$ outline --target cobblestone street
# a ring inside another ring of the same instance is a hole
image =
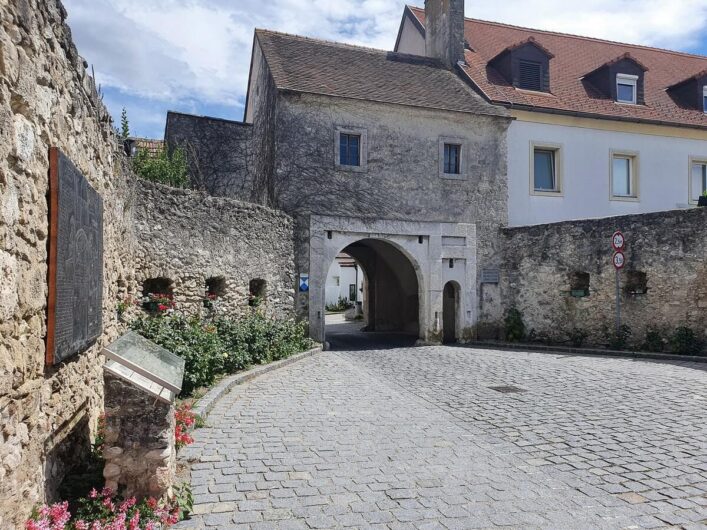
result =
[[[444,347],[326,352],[269,374],[237,388],[216,405],[205,428],[196,432],[196,443],[182,452],[192,463],[192,481],[197,515],[177,528],[470,528],[706,528],[707,518],[707,365],[687,364]]]

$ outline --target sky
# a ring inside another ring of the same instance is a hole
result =
[[[127,110],[132,136],[163,138],[166,112],[171,110],[238,120],[242,120],[254,29],[264,28],[385,49],[393,48],[406,0],[64,0],[71,29],[80,54],[92,65],[106,104],[118,124],[122,108]],[[707,0],[466,0],[466,16],[530,27],[679,50],[707,55]],[[424,6],[424,0],[412,0],[410,4]]]

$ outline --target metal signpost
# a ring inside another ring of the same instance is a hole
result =
[[[625,256],[623,252],[625,245],[625,238],[621,231],[617,230],[612,236],[612,247],[614,251],[612,262],[615,269],[616,303],[616,326],[617,334],[620,330],[621,325],[620,304],[620,272],[625,264]]]

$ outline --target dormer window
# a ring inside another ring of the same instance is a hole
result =
[[[638,76],[634,75],[618,73],[616,76],[616,101],[622,103],[637,104],[637,86]]]
[[[542,64],[538,62],[520,59],[519,62],[519,88],[530,90],[539,91],[543,90],[543,71]]]
[[[606,63],[584,76],[582,82],[591,86],[593,92],[597,92],[607,98],[619,103],[637,105],[645,105],[644,88],[645,75],[648,69],[635,59],[628,52]]]
[[[489,65],[493,68],[510,84],[518,89],[542,92],[550,92],[550,61],[554,55],[531,37],[525,40],[507,48],[489,61]]]
[[[671,98],[676,102],[679,107],[697,110],[707,114],[707,69],[705,69],[669,87],[667,91]]]

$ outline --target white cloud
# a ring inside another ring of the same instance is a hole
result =
[[[259,27],[389,49],[393,46],[405,2],[399,0],[65,0],[71,26],[81,54],[95,67],[99,82],[128,94],[163,102],[197,100],[207,104],[238,106],[245,94],[254,28]],[[707,26],[707,0],[524,0],[486,1],[472,0],[467,2],[466,14],[476,18],[635,43],[682,49],[694,46],[704,34]]]

